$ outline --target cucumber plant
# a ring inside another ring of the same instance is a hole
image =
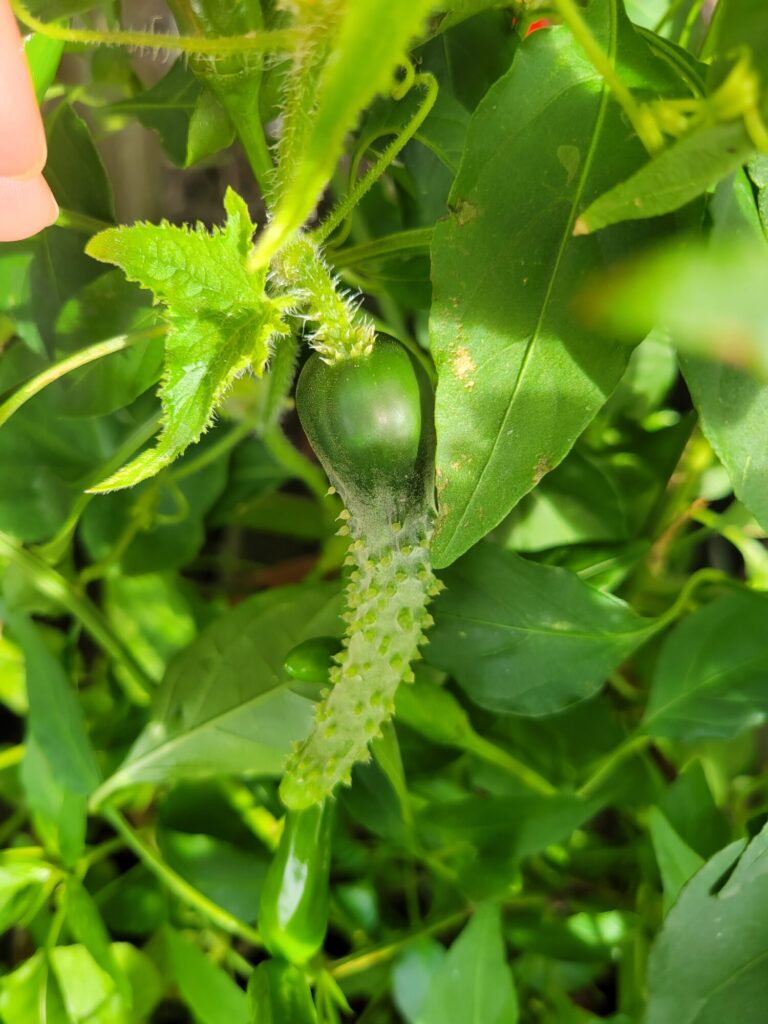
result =
[[[423,1024],[763,1020],[767,898],[765,761],[767,532],[768,18],[759,3],[724,0],[158,0],[143,28],[128,5],[102,0],[11,1],[45,123],[58,222],[30,240],[0,246],[0,917],[0,1021],[10,1024],[130,1024],[195,1021],[211,1024]]]

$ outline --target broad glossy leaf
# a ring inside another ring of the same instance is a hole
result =
[[[572,238],[573,221],[582,206],[639,165],[643,152],[622,121],[621,113],[599,76],[564,27],[537,33],[520,48],[510,70],[489,90],[473,115],[461,166],[450,197],[450,215],[436,225],[432,248],[434,300],[430,324],[431,346],[439,371],[436,408],[439,516],[432,554],[436,565],[444,567],[500,522],[514,504],[560,461],[621,378],[631,349],[601,340],[575,323],[569,307],[572,295],[586,274],[605,265],[616,250],[627,252],[660,226],[624,227],[602,239]],[[626,19],[616,0],[593,0],[585,15],[595,36],[617,62],[623,78],[631,85],[668,87],[668,76]]]
[[[435,602],[435,623],[425,655],[431,663],[452,674],[475,703],[494,711],[533,715],[549,714],[594,694],[603,684],[607,675],[656,630],[655,622],[639,617],[623,601],[590,588],[567,570],[540,565],[488,544],[480,545],[442,575],[448,590]]]
[[[196,945],[171,928],[165,928],[162,933],[163,944],[169,973],[175,982],[186,1004],[200,1024],[248,1024],[249,1016],[246,994],[237,985],[231,977],[204,955]]]
[[[768,613],[768,596],[754,591],[741,590],[718,598],[679,623],[665,640],[656,667],[651,692],[642,727],[650,735],[675,737],[690,740],[700,737],[729,738],[765,722],[768,717],[768,647],[765,641],[765,624]]]
[[[647,1024],[720,1024],[729,1019],[743,1024],[763,1024],[768,997],[768,973],[765,968],[768,943],[768,829],[763,829],[737,861],[744,844],[734,843],[718,853],[698,872],[684,889],[668,916],[652,951],[649,964]],[[724,886],[721,880],[733,869]]]
[[[268,359],[270,339],[284,330],[279,304],[266,297],[262,276],[248,273],[245,266],[254,228],[244,201],[229,188],[223,201],[228,215],[225,227],[210,234],[200,224],[194,228],[144,224],[106,230],[90,240],[86,251],[96,259],[120,265],[129,279],[152,291],[156,300],[164,302],[170,331],[166,344],[165,371],[160,391],[165,417],[158,443],[91,490],[108,491],[131,486],[154,475],[181,454],[209,428],[215,413],[235,378],[250,368],[260,376]]]
[[[320,585],[277,588],[255,596],[214,622],[170,667],[159,692],[151,721],[132,749],[125,762],[100,790],[100,796],[139,781],[161,782],[173,778],[247,772],[259,775],[279,775],[290,744],[306,735],[312,724],[313,702],[291,691],[282,663],[289,650],[307,638],[339,632],[340,600],[336,586]]]
[[[736,494],[764,528],[768,528],[768,455],[764,441],[768,427],[768,384],[735,367],[700,360],[686,354],[681,359],[682,369],[705,434],[727,471]],[[717,189],[712,206],[714,225],[712,244],[715,251],[733,235],[744,240],[745,248],[758,247],[754,267],[746,270],[752,280],[763,273],[768,257],[768,245],[755,204],[751,186],[741,171],[731,181],[725,182]],[[732,347],[742,348],[741,336],[747,330],[748,342],[758,340],[755,331],[757,310],[765,305],[765,290],[743,297],[745,305],[737,309],[727,303],[735,317],[735,336]],[[763,319],[759,328],[761,343],[761,365],[765,366],[767,343]]]
[[[435,975],[421,1010],[416,1017],[417,1024],[516,1024],[518,1017],[517,1000],[512,972],[508,964],[501,926],[501,914],[499,906],[483,905],[476,910],[470,922],[453,944]]]
[[[301,160],[296,167],[283,169],[288,186],[275,211],[273,219],[264,236],[264,252],[269,255],[304,222],[311,212],[332,175],[348,132],[355,127],[361,111],[380,93],[388,91],[392,84],[395,70],[405,59],[407,47],[424,25],[434,0],[368,0],[364,3],[346,2],[330,54],[317,83],[315,112],[306,136]]]

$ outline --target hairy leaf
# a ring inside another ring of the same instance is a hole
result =
[[[107,230],[92,238],[86,250],[94,258],[119,265],[130,279],[151,291],[165,306],[169,330],[160,395],[164,412],[163,428],[157,445],[93,488],[93,492],[109,491],[133,485],[154,475],[176,458],[211,425],[214,414],[234,379],[250,368],[260,376],[268,359],[270,340],[284,329],[279,305],[265,296],[263,275],[249,274],[244,266],[254,228],[244,201],[229,188],[224,201],[228,217],[225,227],[210,234],[199,224],[194,228],[144,224]]]

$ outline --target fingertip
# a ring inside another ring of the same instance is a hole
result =
[[[0,0],[0,175],[7,177],[34,177],[42,170],[46,157],[46,139],[20,34],[12,10],[6,0]]]
[[[0,242],[18,241],[33,236],[55,222],[59,214],[59,207],[42,173],[30,178],[23,179],[13,178],[0,178]]]

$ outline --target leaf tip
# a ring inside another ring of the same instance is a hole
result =
[[[587,222],[584,217],[578,217],[574,225],[572,233],[573,237],[585,236],[591,233],[591,230]]]

